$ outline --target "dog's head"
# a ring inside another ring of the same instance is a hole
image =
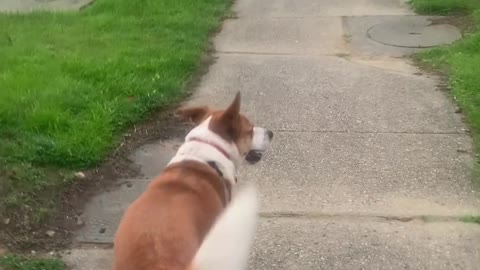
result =
[[[247,117],[240,113],[240,108],[241,102],[240,97],[240,93],[237,93],[236,97],[226,110],[214,110],[206,106],[184,108],[177,111],[177,115],[182,119],[191,121],[198,126],[204,124],[208,121],[208,129],[219,136],[225,141],[229,143],[233,143],[236,147],[240,156],[251,164],[254,164],[261,160],[263,152],[267,150],[273,137],[273,132],[261,127],[254,126]]]

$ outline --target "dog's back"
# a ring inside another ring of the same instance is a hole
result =
[[[115,241],[115,255],[114,270],[240,270],[245,268],[257,221],[257,201],[256,192],[253,187],[249,187],[240,192],[218,218],[224,206],[220,195],[220,188],[215,186],[214,182],[207,180],[212,178],[211,172],[191,161],[168,168],[165,172],[152,182],[147,191],[140,197],[127,209],[124,218],[127,222],[122,222],[118,229]],[[206,179],[199,179],[198,175],[204,175]]]
[[[206,166],[192,161],[187,161],[169,167],[156,179],[152,182],[146,191],[127,209],[117,232],[114,245],[115,257],[114,270],[121,270],[186,269],[201,244],[204,237],[224,207],[223,196],[219,177]]]

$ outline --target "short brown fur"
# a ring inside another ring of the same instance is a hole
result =
[[[127,210],[122,222],[118,229],[115,241],[115,270],[183,270],[188,267],[205,236],[215,220],[225,206],[225,195],[218,174],[207,165],[192,161],[184,161],[184,162],[170,166],[157,178],[150,184],[146,192],[141,195]]]

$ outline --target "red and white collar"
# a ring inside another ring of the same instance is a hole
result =
[[[221,153],[229,160],[231,160],[231,156],[230,155],[227,151],[217,144],[214,143],[197,137],[192,137],[194,138],[190,138],[189,141],[194,141],[204,143],[209,145],[213,147]]]
[[[178,150],[175,156],[170,161],[168,165],[186,160],[195,160],[207,164],[212,161],[215,162],[218,169],[222,174],[223,179],[230,182],[232,186],[236,184],[237,176],[236,178],[237,167],[235,163],[234,158],[235,153],[230,153],[223,147],[219,143],[215,143],[209,140],[201,138],[197,136],[192,136],[186,139],[186,141]],[[206,149],[202,150],[204,147],[212,150],[209,151]]]

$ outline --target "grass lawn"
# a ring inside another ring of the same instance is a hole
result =
[[[39,12],[25,15],[11,14],[0,14],[0,218],[21,213],[23,223],[34,224],[43,221],[57,204],[56,200],[63,189],[71,180],[72,172],[93,166],[102,161],[119,141],[121,134],[129,125],[147,115],[149,111],[177,102],[186,94],[185,86],[200,63],[200,58],[207,46],[209,33],[217,27],[229,6],[231,0],[96,0],[93,5],[80,12],[51,13]]]
[[[410,3],[417,13],[422,14],[442,15],[463,14],[471,13],[473,10],[480,9],[480,0],[411,0]]]
[[[466,223],[471,223],[480,224],[480,216],[466,216],[462,218],[461,217],[461,221],[465,222]]]
[[[463,111],[474,135],[474,141],[477,153],[480,153],[480,30],[480,0],[413,0],[412,5],[419,13],[440,14],[448,14],[452,12],[456,14],[460,11],[469,16],[474,16],[477,26],[477,32],[470,33],[464,39],[449,46],[437,48],[418,54],[418,58],[422,63],[439,70],[445,71],[448,76],[449,87],[453,96]],[[477,184],[480,184],[480,178],[477,174],[476,179]]]
[[[67,269],[65,265],[61,260],[53,259],[40,259],[30,258],[18,256],[5,256],[0,258],[0,269],[9,270],[62,270]]]

